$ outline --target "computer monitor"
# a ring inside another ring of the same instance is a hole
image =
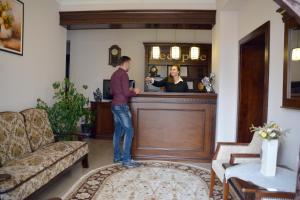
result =
[[[111,94],[110,93],[110,80],[108,79],[104,79],[103,82],[103,99],[110,100],[113,98]],[[134,88],[135,86],[135,81],[133,80],[129,80],[129,87],[130,87]]]

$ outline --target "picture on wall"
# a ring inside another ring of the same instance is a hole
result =
[[[24,3],[18,0],[0,0],[0,50],[12,53],[19,55],[23,55],[23,41],[24,19]]]

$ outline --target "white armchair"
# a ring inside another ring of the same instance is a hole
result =
[[[262,141],[261,137],[257,134],[254,134],[254,135],[251,142],[249,143],[243,143],[223,142],[217,143],[217,148],[214,156],[212,161],[211,176],[210,189],[209,196],[212,197],[213,195],[213,191],[215,183],[215,181],[216,175],[220,181],[223,182],[224,178],[225,168],[221,165],[224,163],[236,164],[239,163],[248,162],[259,159],[261,150]]]

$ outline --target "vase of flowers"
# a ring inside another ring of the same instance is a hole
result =
[[[277,157],[279,144],[279,137],[284,134],[284,131],[274,122],[269,122],[271,123],[267,123],[262,127],[257,127],[251,126],[251,131],[260,135],[263,140],[262,145],[261,165],[261,169],[260,172],[265,176],[275,176],[276,172],[277,161]]]
[[[201,81],[205,87],[206,91],[210,93],[214,93],[214,88],[215,78],[215,74],[213,73],[211,73],[209,77],[205,76]]]

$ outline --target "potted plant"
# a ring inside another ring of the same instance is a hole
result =
[[[261,167],[261,173],[266,176],[275,176],[276,172],[277,160],[277,156],[279,144],[279,137],[285,133],[285,131],[280,128],[279,125],[274,122],[269,122],[271,123],[267,123],[262,127],[254,127],[253,124],[250,129],[251,131],[260,135],[263,140],[262,146]]]
[[[93,124],[93,122],[95,118],[94,112],[93,112],[88,108],[86,108],[84,112],[83,116],[81,120],[82,121],[81,126],[81,131],[84,135],[89,136],[90,136]]]
[[[37,108],[43,109],[47,111],[49,119],[53,132],[61,138],[67,138],[65,136],[70,133],[74,133],[76,131],[79,120],[85,115],[90,112],[87,108],[89,105],[89,99],[82,94],[78,92],[73,83],[68,80],[70,79],[66,79],[62,82],[55,82],[52,86],[54,90],[54,95],[53,97],[54,103],[51,107],[47,103],[40,99],[37,99]],[[86,84],[82,88],[87,89]]]

